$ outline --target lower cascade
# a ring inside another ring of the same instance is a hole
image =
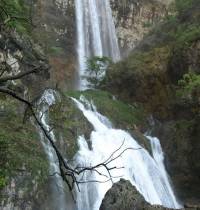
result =
[[[178,209],[182,207],[177,201],[169,181],[168,176],[163,163],[164,158],[159,139],[148,136],[146,137],[150,142],[152,148],[153,158],[148,151],[141,147],[133,137],[127,131],[112,128],[111,122],[104,116],[97,112],[97,110],[93,103],[88,101],[82,95],[79,100],[73,99],[78,108],[79,108],[87,119],[92,125],[94,129],[92,132],[89,140],[91,144],[92,149],[89,149],[87,141],[83,135],[78,138],[79,150],[75,156],[76,167],[93,166],[106,161],[110,158],[111,160],[107,166],[113,169],[108,172],[104,167],[100,167],[94,172],[86,172],[84,176],[78,177],[79,181],[84,183],[80,187],[80,192],[77,191],[77,210],[98,210],[100,206],[105,193],[112,187],[112,183],[119,181],[121,177],[130,181],[150,204],[159,204],[171,208]]]
[[[101,163],[105,163],[106,167],[102,165],[93,171],[87,171],[83,174],[77,177],[79,183],[79,188],[75,188],[75,207],[69,208],[75,210],[99,210],[102,201],[107,191],[112,187],[113,183],[118,182],[122,178],[130,181],[150,204],[157,204],[176,209],[183,207],[177,201],[170,183],[164,164],[164,157],[160,143],[158,139],[154,137],[146,136],[146,138],[150,143],[152,151],[152,155],[145,149],[127,132],[123,130],[113,128],[109,119],[99,113],[93,103],[88,101],[84,96],[81,96],[79,100],[72,98],[75,104],[85,117],[92,125],[94,129],[91,134],[89,141],[83,136],[79,136],[78,141],[79,149],[73,159],[73,168],[94,166]],[[40,137],[50,164],[50,173],[53,174],[52,179],[52,183],[53,209],[64,210],[69,209],[68,201],[70,196],[66,194],[64,183],[59,175],[59,168],[57,158],[55,152],[48,141],[45,139],[44,134],[40,131]],[[55,91],[51,90],[46,90],[39,101],[38,104],[40,108],[38,114],[44,127],[49,133],[53,141],[56,141],[55,135],[48,124],[48,108],[55,103],[57,95]],[[88,142],[90,142],[91,147],[88,146]],[[109,168],[110,170],[105,169]]]

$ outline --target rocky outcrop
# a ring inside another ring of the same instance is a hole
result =
[[[52,67],[51,76],[51,85],[63,88],[64,89],[72,88],[75,83],[76,57],[76,31],[75,14],[75,10],[74,1],[70,0],[38,0],[34,1],[26,0],[27,4],[31,9],[32,13],[32,19],[34,27],[31,36],[41,45],[49,59],[50,63]]]
[[[2,31],[0,34],[0,67],[3,74],[0,76],[6,76],[17,75],[17,74],[29,71],[33,69],[38,69],[33,73],[14,82],[10,81],[7,82],[6,85],[12,87],[16,90],[21,94],[25,94],[26,92],[26,97],[31,100],[43,91],[47,85],[47,81],[50,77],[49,76],[49,72],[50,68],[49,63],[40,46],[34,43],[31,39],[23,37],[13,31]],[[5,85],[3,82],[1,85]]]
[[[148,32],[152,30],[153,27],[164,19],[170,12],[169,4],[173,2],[173,0],[164,1],[156,0],[129,0],[119,1],[111,0],[111,4],[115,21],[117,36],[119,40],[119,44],[121,49],[122,55],[127,55],[143,38]]]
[[[107,192],[103,200],[101,205],[100,210],[158,210],[156,209],[165,210],[170,210],[170,209],[160,206],[154,206],[147,203],[143,197],[129,181],[126,181],[121,179],[120,182],[114,184],[112,188]],[[197,210],[199,209],[199,205],[191,205],[187,207],[183,208],[186,210]]]
[[[101,205],[100,210],[154,210],[158,209],[162,210],[166,210],[168,209],[163,207],[157,206],[152,206],[148,203],[145,200],[142,195],[138,192],[134,186],[132,186],[130,182],[121,179],[119,183],[114,184],[112,188],[107,192],[103,200]]]

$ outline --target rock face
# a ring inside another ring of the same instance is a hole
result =
[[[156,210],[158,209],[163,210],[170,210],[170,209],[160,206],[153,206],[146,202],[142,195],[136,190],[134,186],[132,186],[130,182],[121,179],[118,183],[115,183],[111,189],[107,192],[103,200],[101,205],[100,210]],[[184,209],[187,210],[197,210],[199,209],[198,205],[194,206],[195,207],[189,206]]]
[[[51,75],[51,84],[58,86],[64,89],[74,88],[76,85],[76,67],[77,59],[76,50],[77,42],[75,16],[75,9],[74,0],[35,0],[37,1],[26,0],[27,4],[31,7],[34,27],[33,36],[41,45],[45,50],[46,55],[48,55],[52,68]],[[133,49],[146,33],[150,31],[154,25],[161,21],[168,12],[168,1],[164,1],[154,0],[149,1],[143,0],[137,0],[117,1],[111,0],[111,4],[115,21],[116,29],[120,47],[123,56],[127,55],[131,49]]]
[[[32,34],[33,38],[39,42],[49,59],[50,63],[52,67],[51,76],[51,82],[54,86],[61,87],[64,89],[72,88],[75,80],[76,48],[76,33],[75,14],[74,1],[70,0],[35,0],[37,1],[26,0],[32,11],[32,15],[34,27]]]
[[[41,145],[34,126],[29,122],[23,125],[23,118],[25,106],[10,97],[6,97],[4,94],[0,94],[0,176],[0,209],[6,210],[17,209],[15,210],[28,209],[38,209],[38,206],[43,205],[40,201],[40,199],[47,200],[47,194],[45,192],[46,187],[45,183],[48,179],[48,163],[44,154],[42,145]],[[14,91],[18,95],[32,101],[40,92],[44,90],[46,81],[49,77],[49,64],[40,47],[33,42],[32,40],[23,38],[13,31],[11,33],[5,30],[0,32],[0,59],[1,79],[6,77],[24,73],[34,68],[38,68],[38,71],[19,80],[4,82],[0,82],[0,86],[8,88]]]
[[[197,23],[200,21],[199,11],[199,1],[194,1],[193,5],[178,11],[178,15],[173,18],[175,19],[166,21],[158,27],[138,45],[136,49],[124,60],[110,67],[105,81],[108,90],[132,104],[137,102],[143,106],[147,112],[161,122],[156,124],[156,128],[154,134],[159,137],[163,148],[166,154],[166,164],[174,183],[179,197],[186,202],[192,200],[200,201],[199,182],[200,184],[199,157],[199,150],[200,146],[199,139],[199,124],[200,88],[199,84],[193,85],[199,80],[200,58],[199,44],[200,40],[200,31]],[[191,73],[196,79],[189,80]],[[189,79],[187,82],[187,75]]]
[[[100,210],[153,210],[155,209],[166,210],[166,208],[157,206],[152,206],[146,202],[142,195],[136,190],[134,186],[132,186],[130,182],[121,179],[119,183],[114,184],[112,188],[107,192],[104,199],[103,200],[101,205]]]
[[[162,21],[162,20],[169,12],[169,5],[173,0],[164,1],[156,0],[127,0],[119,1],[111,0],[111,4],[115,21],[116,29],[120,47],[121,49],[122,55],[126,55],[143,39],[144,35],[148,33],[155,25]]]
[[[35,44],[32,40],[19,36],[16,32],[12,32],[12,36],[9,32],[0,32],[0,69],[7,69],[3,74],[3,76],[14,75],[28,71],[35,68],[39,68],[36,72],[25,77],[20,80],[16,80],[15,82],[8,82],[10,86],[12,86],[21,94],[27,93],[26,96],[30,98],[30,100],[34,98],[44,90],[47,84],[47,80],[51,77],[49,77],[49,71],[50,67],[47,59],[39,45]]]

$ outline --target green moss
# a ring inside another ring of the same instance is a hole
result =
[[[49,53],[53,55],[62,55],[63,53],[63,49],[60,47],[52,47],[49,49]]]
[[[0,1],[0,6],[5,9],[0,11],[2,12],[1,13],[0,22],[5,22],[7,26],[15,29],[20,33],[24,35],[27,34],[29,34],[31,29],[31,25],[30,22],[31,22],[29,13],[29,9],[23,0],[7,0],[5,1]],[[10,17],[10,21],[9,19]]]
[[[141,107],[136,104],[133,106],[123,103],[123,102],[116,99],[109,93],[105,91],[95,90],[88,90],[83,92],[79,91],[68,92],[67,95],[77,98],[81,97],[80,96],[80,95],[84,95],[88,100],[92,100],[96,106],[99,112],[109,118],[114,125],[116,126],[128,128],[128,127],[132,127],[135,125],[139,125],[144,122],[144,119],[145,115],[144,111]]]
[[[191,110],[191,113],[195,114],[197,117],[200,113],[199,106],[200,88],[200,75],[190,72],[190,73],[184,75],[182,79],[178,81],[178,86],[176,92],[178,103],[188,107],[189,110]]]
[[[56,136],[57,144],[64,156],[68,156],[68,159],[74,158],[73,157],[78,150],[77,139],[80,135],[85,135],[86,138],[89,138],[89,135],[92,129],[91,130],[91,125],[86,121],[84,116],[82,114],[76,107],[71,99],[67,96],[61,94],[61,100],[54,105],[50,107],[49,116],[50,124],[54,129],[55,134]],[[61,138],[64,143],[64,145],[60,145],[61,140]]]
[[[175,1],[174,3],[176,8],[179,13],[182,13],[191,8],[192,8],[192,6],[198,1],[196,0],[175,0]]]
[[[200,75],[198,75],[194,73],[188,73],[183,76],[183,79],[179,80],[178,83],[178,84],[180,88],[180,90],[178,90],[178,92],[181,91],[181,95],[190,94],[196,89],[199,89],[200,87]]]
[[[8,99],[8,101],[4,100],[4,101],[0,100],[1,107],[6,106],[1,112],[0,125],[0,169],[0,174],[2,185],[5,184],[7,179],[14,177],[18,175],[19,171],[24,170],[33,178],[38,176],[41,183],[43,183],[47,179],[48,171],[48,162],[47,160],[38,136],[36,132],[35,127],[30,124],[30,122],[23,124],[22,120],[23,114],[20,114],[18,108],[19,104],[12,100]]]

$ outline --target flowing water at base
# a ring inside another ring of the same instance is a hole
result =
[[[89,149],[88,144],[84,136],[80,136],[78,140],[79,148],[80,148],[75,157],[76,167],[92,166],[104,162],[113,154],[111,158],[113,160],[108,165],[109,168],[116,168],[110,171],[113,182],[117,182],[122,178],[129,180],[145,198],[145,200],[152,204],[159,204],[171,208],[181,208],[181,205],[177,201],[169,181],[168,176],[163,163],[164,158],[161,146],[157,138],[147,137],[152,147],[153,158],[149,153],[149,152],[140,146],[137,142],[128,132],[121,130],[112,128],[111,122],[104,116],[97,112],[96,107],[82,96],[79,100],[73,99],[78,108],[79,108],[87,119],[93,126],[94,130],[91,134],[89,141],[91,140],[92,150]],[[77,210],[98,210],[105,194],[111,187],[113,183],[111,182],[109,172],[103,167],[99,167],[97,172],[85,172],[82,176],[78,178],[80,182],[87,182],[80,185],[80,192],[77,191]]]
[[[81,95],[80,100],[72,98],[79,110],[81,110],[86,119],[91,123],[94,129],[91,134],[89,140],[86,140],[84,136],[79,136],[78,141],[79,149],[74,158],[73,157],[74,162],[73,167],[83,167],[94,166],[100,163],[107,163],[107,167],[112,168],[109,173],[103,166],[97,168],[96,171],[88,171],[76,178],[83,184],[79,184],[79,189],[75,189],[76,199],[76,204],[71,202],[71,195],[66,193],[64,183],[59,175],[59,169],[57,157],[53,149],[41,131],[39,132],[43,146],[47,155],[50,165],[50,174],[54,174],[51,181],[52,185],[50,194],[52,198],[51,207],[48,209],[65,210],[98,210],[107,191],[112,187],[113,183],[119,181],[121,177],[130,181],[144,197],[146,201],[152,204],[159,204],[166,207],[178,209],[182,207],[177,201],[170,183],[164,164],[164,155],[159,140],[150,136],[146,136],[147,141],[150,143],[152,150],[152,155],[145,149],[127,132],[123,130],[113,128],[111,122],[104,116],[98,112],[94,104],[82,96]],[[39,111],[38,116],[43,124],[44,127],[49,133],[54,142],[56,141],[55,136],[49,125],[48,112],[49,106],[53,105],[56,101],[57,95],[55,91],[51,90],[46,90],[42,96],[38,103],[39,107]],[[90,141],[91,147],[88,146],[88,141]]]

